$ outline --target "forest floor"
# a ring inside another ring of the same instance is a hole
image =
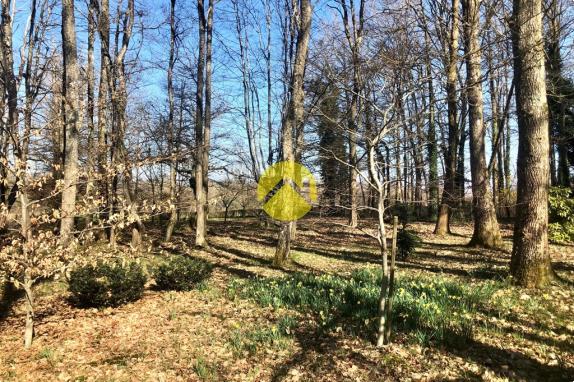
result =
[[[192,249],[193,231],[181,226],[173,246],[156,244],[161,249],[146,257],[150,265],[170,253],[205,258],[216,266],[212,276],[201,288],[188,292],[159,292],[150,285],[141,300],[113,309],[79,309],[70,305],[64,282],[50,282],[38,286],[36,337],[31,349],[23,349],[22,342],[24,319],[23,300],[12,305],[10,314],[0,320],[0,381],[379,381],[574,381],[574,246],[551,246],[554,268],[562,280],[542,291],[521,290],[512,286],[506,279],[511,247],[510,227],[504,227],[505,247],[504,251],[487,251],[466,247],[472,226],[460,224],[453,227],[454,235],[434,237],[431,223],[413,223],[410,227],[423,239],[420,248],[406,261],[398,263],[398,279],[408,277],[459,283],[469,290],[490,285],[499,304],[487,301],[478,315],[469,319],[477,324],[472,336],[459,343],[416,339],[406,330],[397,328],[392,344],[382,349],[373,346],[373,335],[365,330],[353,331],[342,325],[323,326],[323,311],[313,313],[295,306],[267,304],[234,291],[255,278],[277,278],[277,283],[299,273],[348,277],[354,270],[381,267],[375,241],[361,230],[353,230],[343,225],[343,220],[310,218],[300,221],[290,263],[284,271],[272,267],[276,230],[262,228],[253,220],[213,221],[210,225],[210,250]],[[162,237],[159,227],[148,231],[149,237]]]

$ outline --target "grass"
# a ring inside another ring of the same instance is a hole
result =
[[[288,346],[290,337],[293,333],[293,329],[297,326],[297,322],[295,318],[291,316],[286,316],[278,320],[277,324],[270,327],[265,327],[247,330],[237,329],[231,332],[228,342],[235,356],[239,357],[246,352],[251,355],[255,354],[262,348],[284,349]]]
[[[37,357],[39,359],[47,359],[48,361],[52,361],[55,357],[54,350],[50,348],[47,347],[42,349],[38,352]]]
[[[228,291],[229,295],[251,299],[261,306],[269,306],[277,308],[289,308],[315,315],[321,326],[328,327],[342,326],[352,334],[363,335],[367,332],[374,336],[378,314],[377,310],[381,281],[381,273],[378,269],[364,268],[353,272],[350,277],[298,273],[282,278],[257,278],[244,281],[235,281],[230,284]],[[505,285],[500,282],[487,282],[471,286],[463,285],[460,281],[441,276],[404,276],[398,278],[393,305],[393,323],[398,330],[408,335],[410,339],[423,344],[436,343],[448,343],[464,341],[473,337],[475,326],[481,324],[476,319],[477,314],[487,305],[491,304],[494,293]]]
[[[212,366],[210,366],[206,360],[202,357],[198,357],[194,365],[194,371],[202,381],[211,381],[216,380],[216,373]]]

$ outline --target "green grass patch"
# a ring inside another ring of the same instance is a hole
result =
[[[217,379],[217,374],[215,368],[208,363],[203,357],[198,357],[194,365],[194,370],[200,380],[205,381],[213,381]]]
[[[353,334],[375,336],[380,288],[382,277],[379,269],[367,268],[352,272],[351,277],[297,273],[287,277],[277,278],[259,278],[247,280],[237,280],[231,283],[228,290],[229,295],[250,299],[263,306],[271,306],[277,308],[288,308],[313,314],[321,325],[327,327],[342,326]],[[393,303],[393,323],[396,329],[408,334],[411,340],[425,344],[432,342],[445,343],[462,342],[472,338],[475,327],[480,324],[477,315],[491,300],[495,292],[502,287],[502,283],[492,281],[470,285],[463,285],[460,281],[441,276],[403,276],[398,278]]]
[[[298,325],[295,318],[291,316],[286,316],[278,320],[277,324],[270,327],[266,327],[247,330],[238,329],[233,331],[230,336],[228,342],[235,356],[239,357],[246,352],[252,355],[263,348],[285,349],[288,345],[294,328]]]

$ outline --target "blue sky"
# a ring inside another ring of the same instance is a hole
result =
[[[166,110],[166,71],[169,49],[169,31],[167,21],[169,4],[168,0],[136,0],[136,10],[138,14],[128,59],[138,56],[137,74],[131,83],[130,100],[134,103],[143,102],[153,105],[156,110]],[[214,92],[213,97],[215,106],[225,106],[229,111],[214,121],[214,136],[226,133],[223,145],[232,150],[246,150],[246,135],[241,112],[243,105],[241,78],[237,56],[238,48],[233,10],[230,0],[221,0],[216,3],[214,30]],[[197,34],[196,23],[196,10],[194,2],[189,0],[178,0],[177,15],[180,29],[185,36],[180,50],[179,65],[186,63],[193,69]],[[281,66],[281,44],[276,18],[274,18],[272,37],[272,52],[274,85],[273,90],[274,102],[272,113],[275,127],[279,124],[279,112],[282,99],[282,86],[280,82]],[[318,41],[326,30],[330,33],[332,24],[339,17],[330,6],[334,5],[334,0],[322,0],[314,2],[314,17],[312,39],[312,44]],[[16,52],[19,49],[29,13],[30,0],[17,0],[14,24],[14,45]],[[76,1],[76,18],[79,54],[85,61],[87,41],[86,1]],[[260,42],[255,31],[260,27],[264,32],[265,22],[261,7],[250,19],[249,36],[251,44],[255,47]],[[267,94],[263,75],[256,78],[262,103],[262,119],[266,120],[266,110],[264,101]],[[564,48],[565,68],[570,71],[572,67],[572,37],[567,40]],[[59,50],[60,31],[58,25],[54,26],[49,36],[50,45]],[[60,9],[57,5],[53,10],[55,24],[60,20]],[[255,8],[257,4],[263,4],[262,0],[244,0]],[[115,2],[111,1],[110,10],[113,16],[116,8]],[[96,40],[96,53],[99,48],[98,38]],[[18,66],[18,53],[15,58]],[[485,101],[489,97],[485,93]],[[41,3],[45,0],[37,0]]]

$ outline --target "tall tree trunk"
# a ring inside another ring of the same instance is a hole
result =
[[[514,0],[513,5],[512,33],[514,60],[514,75],[516,86],[516,102],[519,132],[517,178],[517,213],[514,231],[512,256],[510,269],[515,281],[520,285],[527,287],[541,287],[547,285],[553,276],[548,248],[548,209],[549,163],[547,159],[549,151],[548,122],[544,59],[544,50],[542,36],[542,13],[541,0]]]
[[[206,31],[206,52],[205,95],[204,126],[204,140],[202,153],[203,187],[204,188],[203,193],[205,197],[205,201],[204,208],[205,212],[204,217],[205,221],[204,226],[204,237],[207,238],[207,221],[209,212],[208,208],[209,186],[209,159],[211,136],[211,108],[212,86],[212,50],[213,28],[214,0],[209,0],[209,4]]]
[[[101,0],[99,4],[97,0],[90,0],[90,5],[98,10],[98,30],[100,41],[100,74],[98,92],[98,110],[97,117],[98,121],[97,132],[97,143],[96,154],[98,177],[97,187],[101,204],[99,216],[99,224],[101,228],[98,232],[99,238],[102,240],[107,239],[112,240],[112,229],[107,227],[108,219],[112,212],[112,204],[109,183],[107,154],[108,156],[108,110],[109,98],[111,90],[110,79],[111,75],[109,71],[111,67],[109,52],[110,28],[109,11],[109,0]]]
[[[112,104],[114,111],[115,130],[113,147],[117,149],[117,164],[122,164],[124,168],[123,175],[123,182],[124,194],[129,210],[129,215],[130,227],[132,232],[131,247],[136,250],[141,248],[142,240],[145,228],[138,213],[136,194],[132,185],[132,170],[133,166],[130,161],[125,143],[125,136],[127,128],[126,112],[127,106],[127,83],[125,69],[125,58],[131,37],[134,23],[135,13],[135,5],[134,0],[128,0],[123,25],[123,33],[121,47],[116,43],[117,51],[114,66],[114,82],[117,85],[112,94]],[[117,176],[116,175],[115,182],[114,190],[117,186]],[[116,163],[113,159],[111,163]]]
[[[195,183],[196,205],[196,236],[195,245],[203,247],[207,247],[207,218],[208,166],[210,131],[211,116],[206,114],[211,113],[210,109],[211,77],[211,52],[213,1],[209,1],[208,14],[206,18],[203,0],[197,0],[197,8],[199,20],[199,46],[197,72],[196,106],[195,127],[196,149]]]
[[[447,95],[448,121],[448,146],[445,151],[445,168],[443,192],[434,233],[439,235],[443,235],[450,232],[450,221],[451,209],[455,195],[455,184],[457,157],[458,137],[459,137],[457,114],[457,91],[456,87],[459,38],[459,0],[451,0],[451,25],[448,50],[449,54],[447,69],[447,83],[446,87]]]
[[[195,132],[195,144],[196,148],[195,159],[195,187],[196,213],[195,230],[196,228],[195,245],[204,247],[207,246],[205,234],[205,209],[204,209],[206,198],[203,192],[203,170],[202,166],[204,135],[204,82],[205,60],[205,39],[206,21],[203,0],[197,0],[197,8],[199,24],[198,55],[196,82],[197,83],[196,92]]]
[[[88,5],[88,44],[86,76],[87,86],[87,105],[86,103],[88,133],[87,142],[87,169],[88,177],[86,189],[86,195],[92,195],[94,186],[95,162],[94,159],[96,155],[94,133],[95,135],[94,109],[95,87],[94,62],[94,46],[96,31],[96,10],[91,0]]]
[[[358,20],[355,15],[354,3],[352,0],[348,6],[346,1],[340,2],[345,34],[351,52],[352,68],[352,92],[350,98],[348,121],[349,147],[349,162],[350,166],[349,179],[349,197],[350,201],[349,226],[356,227],[358,223],[358,200],[357,179],[359,175],[358,170],[357,144],[360,119],[359,100],[359,95],[362,87],[361,82],[360,51],[362,43],[364,20],[364,0],[360,0],[358,18]]]
[[[82,123],[80,109],[80,91],[81,87],[77,57],[75,21],[73,0],[62,0],[62,32],[64,72],[64,82],[63,89],[65,104],[64,124],[65,128],[64,163],[64,180],[61,205],[62,215],[60,230],[61,242],[66,243],[71,239],[73,234],[78,175],[78,132]]]
[[[469,244],[489,248],[498,248],[501,244],[501,237],[492,198],[489,189],[489,181],[485,151],[485,142],[486,128],[483,118],[483,100],[481,78],[481,49],[479,39],[480,21],[479,0],[463,0],[463,5],[466,65],[467,71],[467,83],[466,81],[469,112],[470,140],[470,160],[472,180],[474,227],[473,236]]]
[[[13,21],[10,8],[12,3],[10,0],[2,0],[1,24],[2,52],[2,89],[6,93],[1,97],[3,105],[6,96],[7,114],[4,125],[6,129],[2,129],[3,136],[2,151],[5,157],[0,160],[2,183],[2,202],[6,204],[8,211],[16,201],[18,192],[23,192],[18,184],[22,178],[19,174],[25,174],[26,170],[26,165],[25,161],[21,160],[22,155],[21,148],[17,147],[15,149],[16,156],[21,158],[17,164],[17,177],[12,188],[8,193],[8,185],[7,178],[8,174],[6,162],[9,156],[8,152],[9,144],[13,137],[18,135],[18,121],[19,117],[18,102],[18,86],[16,77],[14,71],[14,66],[12,36],[13,31],[12,26]],[[6,214],[0,214],[0,228],[4,228],[6,223]]]
[[[312,8],[310,0],[301,0],[299,7],[299,19],[295,52],[295,59],[293,65],[289,89],[289,100],[290,100],[282,126],[282,161],[294,161],[293,135],[295,130],[303,124],[304,110],[304,98],[305,94],[303,85],[305,69],[308,52],[312,15]],[[290,251],[292,222],[283,222],[280,227],[277,246],[274,259],[274,265],[279,267],[283,265],[288,258]],[[291,180],[286,178],[282,182],[285,184]]]
[[[502,132],[499,123],[501,116],[499,101],[499,86],[500,80],[496,78],[497,72],[494,63],[494,55],[492,46],[494,42],[489,31],[487,41],[487,50],[486,57],[488,72],[488,83],[490,99],[491,117],[491,162],[492,166],[490,175],[492,184],[492,200],[496,212],[500,204],[501,187],[500,183],[501,175],[501,155],[500,144]]]
[[[268,144],[268,152],[267,165],[270,166],[273,164],[273,138],[272,115],[272,87],[271,64],[271,25],[272,17],[270,0],[265,0],[266,23],[267,39],[265,50],[266,73],[267,87],[267,122]]]
[[[167,83],[169,110],[168,115],[168,150],[170,157],[170,184],[169,199],[170,217],[168,225],[166,229],[165,240],[167,242],[171,241],[172,234],[177,221],[176,173],[177,169],[176,144],[174,130],[174,100],[173,77],[173,70],[175,62],[175,40],[176,36],[175,19],[175,10],[176,0],[170,0],[170,49],[167,76]]]
[[[430,55],[427,50],[426,65],[426,74],[428,78],[428,124],[427,139],[428,143],[427,147],[429,168],[429,218],[436,218],[439,200],[438,173],[438,150],[436,137],[435,114],[435,101],[431,61]],[[425,44],[430,51],[430,39],[425,27]]]

